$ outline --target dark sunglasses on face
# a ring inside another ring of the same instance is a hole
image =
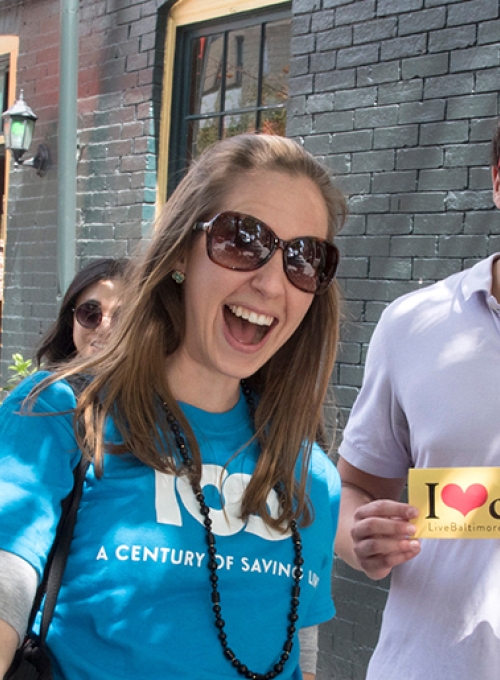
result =
[[[224,212],[218,214],[209,221],[195,223],[193,230],[207,232],[207,255],[214,263],[228,269],[240,271],[250,271],[258,269],[268,262],[279,247],[283,252],[283,264],[285,273],[290,282],[299,289],[308,293],[321,294],[325,292],[333,281],[339,262],[339,252],[337,247],[325,240],[310,236],[300,237],[286,241],[281,239],[263,222],[251,216],[235,212]]]
[[[86,301],[74,309],[75,319],[83,328],[90,330],[94,330],[98,328],[102,322],[103,316],[102,310],[100,304],[94,301]],[[118,314],[118,310],[116,310],[111,317],[111,324],[116,321]]]

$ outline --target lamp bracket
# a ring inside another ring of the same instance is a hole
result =
[[[44,144],[40,144],[35,155],[31,158],[24,160],[22,159],[21,155],[15,153],[14,149],[14,159],[17,165],[29,166],[35,168],[38,175],[43,176],[47,169],[50,159],[50,152],[48,146]]]

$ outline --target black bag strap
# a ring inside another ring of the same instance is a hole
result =
[[[73,471],[74,479],[73,489],[67,497],[62,501],[62,511],[56,532],[56,536],[47,560],[42,580],[38,587],[30,615],[28,629],[31,630],[35,619],[45,597],[39,636],[41,643],[45,641],[49,626],[52,619],[68,556],[76,522],[77,513],[82,494],[84,481],[90,462],[82,457]],[[77,397],[89,382],[87,376],[75,375],[66,379],[71,385]]]
[[[85,477],[90,462],[82,458],[74,471],[74,486],[68,500],[66,513],[64,509],[57,531],[55,543],[50,555],[51,561],[47,563],[44,573],[44,590],[40,596],[46,595],[42,616],[39,636],[42,643],[45,641],[49,626],[51,622],[69,553],[79,505],[82,494]],[[41,601],[36,611],[40,608]]]

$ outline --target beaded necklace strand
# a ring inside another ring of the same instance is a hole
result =
[[[237,658],[229,646],[225,630],[225,622],[222,616],[220,593],[218,587],[216,539],[212,531],[212,521],[210,517],[210,511],[199,483],[191,482],[192,490],[199,505],[206,534],[207,550],[209,557],[208,566],[212,593],[211,598],[215,625],[218,630],[218,636],[224,656],[233,666],[239,674],[252,680],[271,680],[281,674],[290,655],[293,645],[293,638],[296,631],[296,623],[298,619],[300,588],[299,584],[303,573],[302,567],[303,563],[301,538],[295,519],[291,523],[291,536],[295,553],[294,562],[295,567],[292,571],[293,584],[291,591],[291,601],[290,612],[288,616],[287,636],[278,661],[274,664],[273,668],[264,674],[257,673],[251,670]],[[165,403],[164,406],[167,421],[175,440],[181,459],[189,471],[193,471],[193,462],[189,455],[186,443],[179,424]],[[253,420],[255,413],[255,404],[249,387],[243,379],[240,384]]]

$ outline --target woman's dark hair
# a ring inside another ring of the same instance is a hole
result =
[[[63,299],[57,319],[45,334],[35,355],[36,364],[39,368],[43,359],[49,365],[55,365],[73,358],[76,353],[76,348],[73,342],[73,313],[76,302],[81,293],[90,286],[102,280],[117,279],[123,278],[128,263],[127,259],[104,258],[94,261],[79,271],[70,284]]]

